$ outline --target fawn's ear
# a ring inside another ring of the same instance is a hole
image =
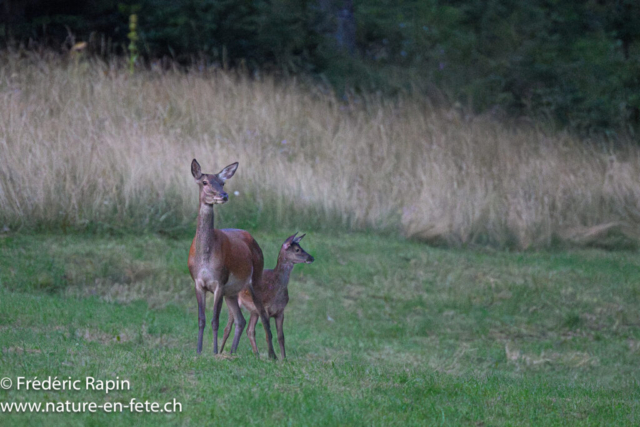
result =
[[[295,233],[287,238],[283,244],[284,249],[288,249],[292,243],[293,243],[298,232]]]
[[[191,172],[194,178],[194,179],[198,180],[200,179],[202,175],[201,171],[201,167],[199,163],[198,163],[196,159],[193,159],[191,165]]]
[[[306,236],[306,234],[304,234],[298,237],[294,238],[293,242],[295,243],[299,243],[302,239],[302,238]]]
[[[232,177],[235,173],[238,167],[238,162],[236,162],[226,167],[216,175],[224,182]]]

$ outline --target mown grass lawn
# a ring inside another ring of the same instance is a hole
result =
[[[196,358],[197,319],[195,298],[186,265],[189,237],[173,239],[151,235],[115,237],[80,235],[17,235],[0,237],[0,377],[60,378],[128,379],[132,389],[123,391],[50,391],[0,390],[0,402],[36,402],[79,401],[128,403],[133,398],[163,403],[175,399],[182,404],[182,412],[174,414],[90,413],[76,414],[0,414],[0,425],[50,424],[54,425],[257,424],[282,425],[636,425],[640,424],[640,257],[636,252],[607,252],[596,250],[524,253],[437,249],[392,238],[360,234],[327,235],[309,233],[302,246],[317,259],[314,264],[296,266],[290,284],[291,300],[285,318],[288,361],[269,362],[262,328],[257,328],[261,358],[255,358],[244,335],[236,357],[212,355],[209,302],[204,355]],[[279,245],[290,232],[254,232],[264,251],[267,267],[273,266]]]

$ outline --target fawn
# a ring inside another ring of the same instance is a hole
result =
[[[246,323],[238,303],[238,294],[245,290],[252,297],[256,311],[262,317],[269,350],[269,357],[275,359],[269,320],[260,298],[255,295],[254,286],[261,282],[264,263],[262,251],[255,239],[247,231],[234,229],[214,229],[214,204],[225,204],[228,200],[228,194],[222,190],[225,182],[233,176],[238,166],[237,162],[226,167],[217,174],[203,174],[199,163],[194,158],[191,165],[191,173],[199,187],[199,197],[200,205],[196,233],[189,252],[188,265],[191,276],[195,283],[195,289],[198,305],[198,320],[199,330],[197,348],[197,354],[201,353],[205,325],[206,291],[214,293],[212,328],[214,340],[214,354],[218,354],[218,325],[223,296],[236,325],[235,333],[231,349],[231,354],[236,351],[241,335]]]
[[[254,353],[258,354],[255,338],[255,329],[259,316],[259,309],[255,303],[257,297],[261,299],[268,316],[267,323],[270,317],[275,317],[278,339],[282,358],[286,358],[285,349],[285,340],[283,330],[284,310],[289,300],[288,291],[288,283],[294,264],[305,263],[309,264],[314,262],[314,257],[310,255],[298,244],[305,234],[296,238],[297,233],[287,238],[280,249],[276,267],[272,270],[268,269],[264,270],[261,282],[255,284],[254,288],[255,294],[253,295],[247,290],[242,291],[239,295],[240,306],[249,310],[251,315],[247,331]],[[222,352],[234,321],[234,315],[229,311],[228,323],[224,330],[221,348]]]

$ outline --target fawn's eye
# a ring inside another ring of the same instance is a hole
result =
[[[295,252],[298,253],[300,252],[300,249],[296,248]]]
[[[207,185],[209,183],[207,181],[203,181],[203,185]]]

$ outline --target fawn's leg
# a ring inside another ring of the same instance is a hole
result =
[[[277,336],[281,351],[281,355],[284,360],[286,358],[285,351],[285,339],[283,330],[284,314],[285,313],[281,312],[275,317],[276,328],[277,330]]]
[[[243,316],[240,308],[238,302],[237,295],[232,297],[226,297],[225,299],[229,310],[233,315],[236,324],[234,337],[231,348],[230,353],[235,353],[239,344],[239,340],[246,324],[246,321]]]
[[[265,332],[268,346],[268,354],[271,359],[277,359],[273,346],[272,341],[272,336],[269,319],[267,315],[261,300],[256,296],[255,291],[252,285],[249,285],[248,288],[255,306],[259,313],[260,317],[262,321]]]
[[[251,313],[251,316],[249,321],[249,325],[247,331],[249,338],[253,351],[256,356],[259,356],[259,354],[256,342],[255,333],[255,328],[257,324],[259,317],[259,315],[255,313]]]
[[[219,285],[216,289],[214,293],[214,303],[212,324],[214,343],[214,354],[218,354],[218,338],[219,318],[222,305],[222,291]]]
[[[233,314],[229,308],[228,313],[228,321],[223,333],[223,337],[220,352],[221,353],[223,352],[224,348],[232,327],[234,323],[234,319]]]

